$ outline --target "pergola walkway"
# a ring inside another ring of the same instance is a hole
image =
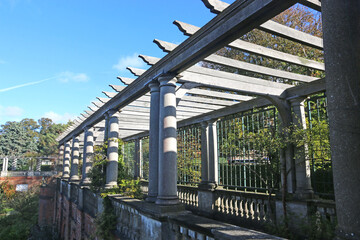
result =
[[[359,28],[359,1],[352,0],[344,2],[333,0],[322,1],[314,0],[259,0],[235,1],[230,5],[218,0],[203,0],[205,6],[217,15],[202,28],[175,19],[174,23],[184,35],[190,36],[179,45],[157,39],[153,42],[168,55],[160,59],[152,56],[138,55],[142,60],[152,67],[146,70],[127,67],[136,78],[117,78],[127,86],[112,85],[76,120],[74,125],[65,131],[58,139],[64,159],[63,166],[63,179],[79,180],[78,169],[80,142],[83,142],[83,167],[81,181],[83,185],[89,184],[88,173],[91,167],[91,156],[94,146],[107,140],[109,144],[108,157],[109,161],[106,176],[106,187],[110,188],[117,185],[117,142],[110,140],[120,138],[125,141],[136,140],[149,136],[149,186],[148,201],[161,205],[173,205],[179,202],[177,190],[177,129],[195,124],[201,124],[201,186],[206,189],[214,189],[219,182],[218,169],[217,138],[216,121],[220,118],[233,114],[267,106],[276,106],[283,127],[294,125],[306,127],[304,101],[308,96],[326,91],[329,102],[329,115],[332,156],[339,231],[346,235],[351,233],[360,236],[359,205],[360,196],[359,162],[356,156],[360,155],[359,126],[359,116],[360,112],[358,108],[360,56],[359,33],[354,30]],[[282,186],[286,186],[286,192],[304,200],[313,197],[313,191],[309,174],[309,161],[303,158],[305,149],[291,147],[286,150],[281,159],[281,165],[289,174],[282,175]],[[275,22],[271,19],[298,2],[317,11],[322,11],[325,40],[320,38]],[[325,51],[325,63],[315,61],[251,43],[239,39],[254,28],[270,34],[302,45],[316,50]],[[225,47],[291,65],[300,66],[308,70],[307,75],[276,69],[221,56],[216,52]],[[326,81],[312,76],[313,71],[326,72]],[[207,64],[216,66],[212,69],[203,67]],[[232,72],[224,71],[224,69],[236,69]],[[344,125],[344,131],[338,131]]]

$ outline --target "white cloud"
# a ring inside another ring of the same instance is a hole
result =
[[[67,71],[60,73],[58,79],[61,82],[66,83],[71,81],[76,82],[85,82],[89,81],[89,77],[84,73],[75,73]]]
[[[0,117],[10,117],[10,118],[14,117],[18,117],[22,115],[24,111],[22,108],[15,106],[8,106],[6,107],[0,106]]]
[[[20,121],[24,112],[25,111],[21,108],[16,106],[1,106],[0,104],[0,120],[1,122],[10,121]]]
[[[72,120],[76,118],[76,116],[72,114],[69,113],[59,114],[52,111],[48,111],[50,112],[46,112],[42,117],[49,118],[53,120],[53,122],[58,123],[66,123],[70,120]]]
[[[119,71],[123,71],[127,68],[125,67],[132,67],[139,68],[144,67],[147,65],[139,58],[137,53],[132,54],[134,55],[122,57],[119,59],[117,64],[113,65],[113,68],[119,70]]]

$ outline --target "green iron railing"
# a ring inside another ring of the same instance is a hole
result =
[[[259,192],[270,192],[279,189],[279,154],[271,154],[256,145],[251,139],[254,136],[262,130],[266,129],[269,134],[276,131],[277,113],[274,107],[265,109],[231,115],[224,117],[217,122],[218,139],[219,173],[219,185],[228,189]]]
[[[329,135],[329,131],[327,109],[327,99],[325,93],[313,96],[312,96],[306,100],[306,106],[307,127],[310,129],[309,134],[308,154],[307,155],[310,161],[312,186],[315,193],[321,197],[333,199],[334,197],[332,168]]]
[[[178,184],[191,185],[195,185],[201,182],[201,169],[201,129],[200,125],[193,125],[189,126],[183,127],[177,129],[177,147],[178,153],[177,166],[178,180]]]

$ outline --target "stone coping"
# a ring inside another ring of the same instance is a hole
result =
[[[126,197],[119,195],[110,195],[110,199],[116,202],[122,203],[134,208],[141,213],[159,221],[169,221],[169,222],[209,236],[213,236],[217,239],[240,239],[284,239],[275,236],[252,230],[240,227],[230,224],[203,217],[193,214],[189,211],[185,211],[183,205],[181,204],[169,206],[163,206],[128,197]]]

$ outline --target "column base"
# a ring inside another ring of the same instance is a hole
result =
[[[199,189],[204,190],[215,190],[213,189],[217,188],[217,184],[213,182],[201,182],[198,186]]]
[[[176,205],[180,203],[178,197],[176,196],[158,196],[156,201],[154,202],[158,205]]]
[[[73,176],[68,180],[71,181],[75,181],[73,182],[79,181],[80,181],[80,180],[79,176],[75,175],[77,176]]]
[[[105,184],[105,189],[109,189],[118,187],[117,182],[112,182]]]
[[[90,179],[84,179],[81,183],[80,181],[80,185],[83,186],[89,186],[91,183]]]
[[[146,202],[155,203],[157,199],[157,195],[152,195],[154,196],[148,195],[146,199],[145,200]]]
[[[65,174],[60,178],[68,180],[70,177],[70,175],[69,174]]]
[[[296,190],[294,196],[295,198],[300,200],[313,199],[314,197],[314,191],[311,189],[299,189],[301,190]]]

